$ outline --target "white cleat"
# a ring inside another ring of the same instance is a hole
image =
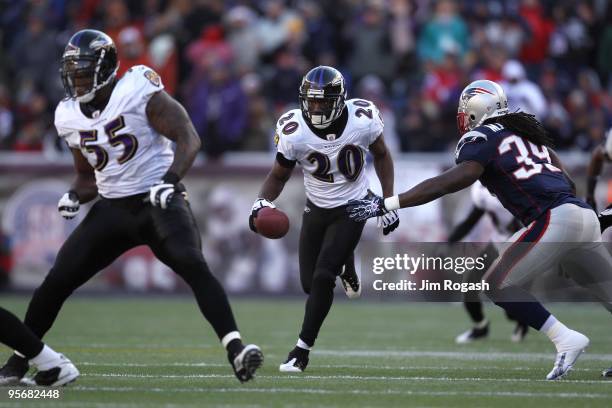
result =
[[[557,353],[553,369],[546,377],[547,380],[558,380],[566,376],[573,367],[579,357],[589,345],[589,338],[579,332],[573,331],[572,336],[572,345],[566,350]]]
[[[361,294],[362,286],[360,280],[359,271],[358,273],[355,267],[355,273],[348,274],[346,269],[343,265],[343,271],[340,275],[340,279],[344,290],[346,294],[349,299],[354,299],[359,298]]]
[[[52,387],[63,386],[76,380],[80,374],[78,370],[72,362],[64,356],[61,353],[57,365],[50,369],[42,371],[38,371],[33,377],[21,379],[21,383],[25,385],[36,386],[48,386]]]
[[[284,363],[280,364],[279,369],[280,372],[291,373],[302,373],[303,369],[298,366],[300,365],[297,365],[297,358],[292,358],[292,359]]]
[[[302,373],[306,368],[308,364],[309,360],[307,351],[301,350],[296,346],[289,354],[285,362],[279,365],[279,372],[290,373]]]

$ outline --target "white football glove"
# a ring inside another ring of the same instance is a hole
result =
[[[78,214],[80,207],[79,199],[76,193],[71,191],[64,194],[61,198],[58,203],[58,210],[61,216],[67,219],[72,219]]]
[[[150,189],[149,194],[149,200],[152,205],[164,209],[168,208],[171,200],[175,192],[175,185],[161,181],[157,184],[153,185]]]
[[[276,208],[276,206],[271,202],[263,198],[258,198],[253,204],[249,218],[249,226],[252,231],[258,233],[254,224],[254,220],[256,217],[258,212],[263,208],[267,207],[272,208]]]
[[[383,235],[387,235],[394,230],[399,226],[399,216],[396,210],[392,210],[381,216],[377,216],[377,225],[379,228],[383,227]]]

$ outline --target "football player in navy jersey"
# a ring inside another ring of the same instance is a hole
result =
[[[553,150],[549,148],[551,141],[540,123],[531,115],[521,112],[509,113],[507,99],[501,86],[492,81],[480,80],[467,85],[460,97],[458,111],[458,126],[462,136],[456,148],[456,166],[436,177],[426,180],[404,193],[387,198],[375,197],[351,201],[347,209],[353,219],[359,222],[401,208],[425,204],[442,196],[464,189],[479,179],[525,227],[513,235],[499,257],[483,277],[489,284],[488,296],[515,318],[546,334],[556,346],[557,354],[553,369],[546,378],[550,380],[561,378],[570,370],[589,343],[589,339],[584,335],[567,327],[559,321],[522,287],[542,273],[560,268],[579,284],[590,290],[612,312],[612,258],[603,245],[597,216],[591,207],[576,197],[574,185]]]

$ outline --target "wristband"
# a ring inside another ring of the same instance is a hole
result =
[[[392,211],[400,209],[399,195],[394,195],[396,196],[389,197],[385,199],[384,200],[384,205],[386,210],[388,211]]]

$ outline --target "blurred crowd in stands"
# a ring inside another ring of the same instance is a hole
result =
[[[463,87],[472,80],[484,78],[502,82],[513,108],[535,113],[551,133],[559,149],[589,150],[601,141],[612,120],[612,3],[606,0],[465,0],[461,1],[439,0],[231,0],[17,0],[2,3],[0,14],[0,150],[56,152],[67,149],[56,137],[53,125],[54,108],[64,94],[58,72],[60,55],[70,35],[82,28],[97,28],[109,34],[118,46],[122,74],[132,65],[145,64],[159,71],[167,90],[185,105],[202,139],[204,153],[210,158],[220,158],[226,151],[264,151],[272,149],[274,123],[281,113],[297,106],[297,91],[303,74],[314,65],[336,66],[347,77],[349,96],[373,100],[384,114],[386,140],[395,151],[443,151],[453,149],[457,139],[456,120],[457,99]]]

